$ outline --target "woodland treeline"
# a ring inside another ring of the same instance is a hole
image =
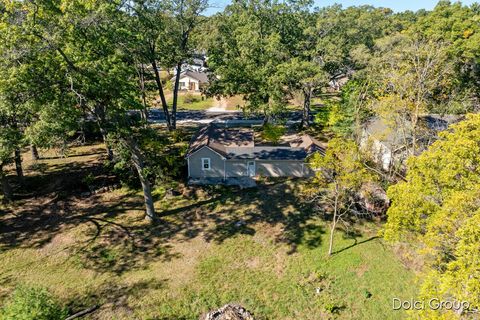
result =
[[[112,0],[2,0],[0,4],[0,174],[4,199],[12,199],[12,192],[5,172],[7,165],[14,164],[19,181],[23,176],[21,151],[28,147],[36,158],[39,149],[65,147],[89,121],[95,124],[105,144],[108,158],[114,162],[127,164],[134,168],[144,193],[147,219],[157,220],[151,193],[156,173],[146,150],[169,147],[157,141],[156,133],[147,122],[148,108],[160,107],[167,122],[164,129],[174,135],[178,128],[176,118],[178,103],[179,75],[173,80],[173,100],[169,104],[165,96],[166,83],[161,76],[162,71],[178,71],[198,53],[206,53],[211,80],[204,93],[209,96],[242,96],[246,103],[243,111],[262,115],[266,123],[281,124],[293,98],[301,97],[304,129],[328,131],[336,139],[327,158],[315,160],[314,165],[328,169],[321,182],[333,198],[339,201],[338,210],[349,210],[348,201],[364,180],[372,180],[372,172],[386,180],[391,201],[385,233],[386,239],[408,245],[419,252],[429,276],[422,290],[424,297],[435,294],[454,300],[469,299],[473,307],[480,307],[480,240],[479,227],[480,140],[478,111],[480,106],[480,6],[442,1],[431,11],[405,12],[396,13],[389,9],[366,6],[344,8],[339,5],[316,9],[311,1],[234,1],[222,11],[210,16],[204,14],[209,5],[208,0]],[[357,145],[366,122],[374,116],[388,122],[394,132],[410,138],[403,146],[412,157],[403,169],[392,176],[378,168],[365,172]],[[426,147],[420,118],[427,114],[460,115],[474,113],[443,135],[426,151],[421,153]],[[317,114],[311,124],[312,100],[321,97],[323,112]],[[147,90],[158,95],[158,106],[151,105],[146,98]],[[332,82],[342,78],[347,79],[345,85],[332,91]],[[128,110],[138,110],[142,117],[139,121],[128,115]],[[456,310],[453,315],[467,314],[469,310]],[[338,99],[325,99],[332,92]]]

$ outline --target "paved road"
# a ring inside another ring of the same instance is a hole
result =
[[[240,111],[209,112],[207,111],[177,111],[177,123],[209,123],[213,122],[224,123],[250,123],[248,124],[262,123],[263,117],[256,116],[254,117],[247,117]],[[163,111],[159,109],[150,109],[148,120],[152,123],[164,123],[165,119]],[[302,117],[302,112],[290,112],[288,115],[288,123],[293,123],[300,122]]]

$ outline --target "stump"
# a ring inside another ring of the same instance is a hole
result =
[[[237,304],[227,304],[219,309],[210,312],[200,317],[200,320],[254,320],[253,315],[243,307]]]

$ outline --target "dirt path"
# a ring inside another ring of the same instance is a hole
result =
[[[207,109],[206,111],[209,112],[222,112],[231,111],[227,109],[228,106],[227,99],[223,97],[222,97],[218,100],[219,99],[214,99],[214,106]]]

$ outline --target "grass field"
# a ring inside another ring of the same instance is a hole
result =
[[[178,110],[206,110],[213,107],[218,108],[222,108],[226,110],[241,110],[237,107],[245,104],[241,96],[236,96],[225,98],[218,100],[215,98],[208,98],[198,93],[179,92],[178,99]],[[166,95],[168,98],[167,103],[172,106],[172,100],[173,98],[171,94]]]
[[[193,101],[189,101],[185,99],[186,95],[186,94],[182,93],[180,93],[178,97],[178,109],[181,110],[205,110],[213,106],[214,104],[214,99],[212,98],[207,98],[203,96],[197,95],[187,94],[188,98],[189,97],[193,97]],[[172,105],[172,100],[168,100],[170,101],[167,101],[169,105]]]
[[[161,223],[153,227],[146,224],[143,218],[142,196],[136,191],[118,189],[89,196],[69,195],[49,190],[37,198],[26,197],[3,209],[0,215],[0,305],[18,283],[46,287],[74,312],[93,305],[102,306],[87,319],[197,319],[204,312],[230,302],[238,302],[254,313],[257,319],[401,319],[406,315],[391,308],[392,297],[408,299],[416,295],[415,275],[405,268],[394,255],[391,248],[376,236],[380,226],[373,221],[350,227],[348,233],[340,231],[336,234],[334,256],[327,258],[328,224],[305,203],[299,193],[301,181],[264,182],[258,189],[242,190],[217,188],[191,189],[180,186],[182,195],[159,197],[165,187],[157,190],[156,210],[162,215]],[[97,145],[76,148],[70,158],[49,157],[27,173],[28,180],[38,178],[37,167],[43,168],[43,177],[52,184],[57,174],[68,180],[61,172],[78,168],[77,175],[85,174],[80,168],[89,167],[89,172],[101,164],[102,148]],[[59,182],[59,191],[67,184],[66,180]],[[70,183],[77,184],[82,180],[78,178]]]

